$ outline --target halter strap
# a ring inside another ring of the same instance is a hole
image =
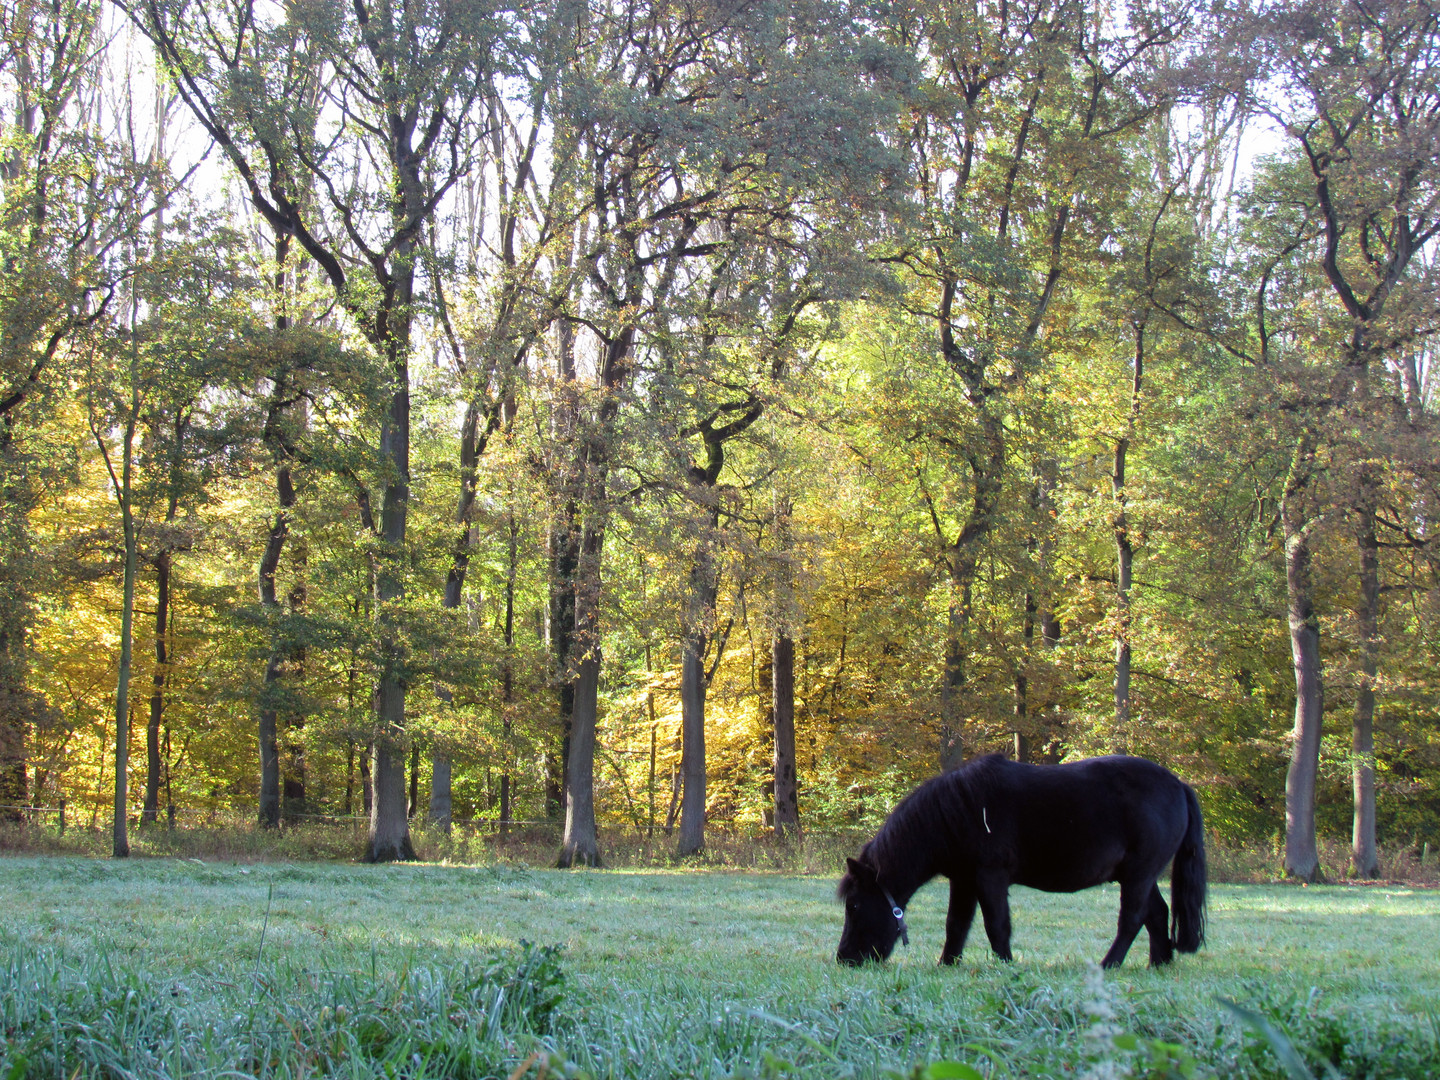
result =
[[[904,915],[904,910],[894,899],[888,891],[882,887],[881,891],[891,908],[892,914],[896,919],[899,929],[902,943],[908,946],[909,942],[908,935],[908,929]]]

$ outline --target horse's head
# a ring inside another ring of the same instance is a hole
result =
[[[847,869],[839,884],[837,894],[845,906],[845,918],[836,958],[839,963],[855,965],[868,961],[885,961],[904,932],[903,912],[899,917],[878,880],[876,869],[852,858],[847,860]]]

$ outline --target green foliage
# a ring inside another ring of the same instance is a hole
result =
[[[1250,1008],[1222,998],[1219,1003],[1256,1036],[1243,1047],[1241,1059],[1253,1075],[1272,1080],[1365,1080],[1426,1075],[1434,1070],[1436,1057],[1440,1050],[1440,1021],[1433,1009],[1406,1029],[1377,1029],[1349,1009],[1317,1008],[1317,995],[1279,995],[1267,990],[1256,991],[1260,1003]]]
[[[232,8],[175,0],[135,9],[137,36],[98,39],[94,2],[8,8],[0,35],[0,263],[0,732],[11,753],[0,803],[67,807],[85,825],[109,813],[121,546],[103,458],[132,426],[137,545],[136,746],[146,692],[160,687],[163,795],[180,820],[255,813],[257,721],[275,716],[289,819],[361,814],[369,746],[393,738],[424,806],[433,755],[451,763],[454,818],[494,820],[504,780],[515,819],[558,820],[565,733],[561,533],[606,525],[581,598],[597,603],[601,667],[594,795],[602,828],[663,826],[676,791],[682,639],[705,633],[707,810],[721,846],[761,828],[774,808],[770,636],[783,626],[796,643],[796,754],[802,823],[821,832],[868,828],[956,747],[1050,761],[1122,749],[1164,761],[1197,787],[1214,838],[1254,854],[1280,830],[1294,696],[1281,506],[1297,437],[1318,439],[1306,513],[1326,687],[1316,820],[1331,842],[1350,835],[1353,718],[1370,648],[1379,650],[1374,739],[1379,833],[1388,849],[1440,847],[1434,437],[1432,262],[1393,238],[1435,177],[1422,135],[1358,89],[1370,77],[1429,94],[1434,25],[1393,10],[1294,3],[1200,20],[1186,5],[1152,3],[1111,27],[1066,0],[1011,21],[985,5],[918,3],[881,11],[813,0],[688,11],[629,1],[514,9],[417,3],[361,29],[348,7]],[[1244,101],[1345,146],[1236,159]],[[1377,632],[1362,631],[1354,498],[1368,477],[1382,524]],[[1332,401],[1354,324],[1335,275],[1377,292],[1366,380]],[[103,80],[154,60],[165,70],[154,118]],[[405,687],[404,730],[376,721],[375,687],[388,673]],[[148,631],[164,561],[174,603],[163,664]],[[383,540],[383,490],[405,480],[405,541]],[[231,172],[188,165],[203,130]],[[1114,698],[1120,645],[1132,659],[1124,716]],[[270,600],[255,571],[283,530]],[[1368,18],[1400,20],[1392,37],[1344,30]],[[1119,541],[1128,545],[1134,581],[1121,592]],[[398,408],[408,423],[408,456],[396,457]],[[623,857],[660,859],[658,840]]]

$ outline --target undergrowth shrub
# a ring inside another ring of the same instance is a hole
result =
[[[1346,1008],[1323,1004],[1315,991],[1280,995],[1265,987],[1254,987],[1254,1007],[1240,1006],[1227,1001],[1221,1003],[1250,1030],[1239,1049],[1237,1064],[1240,1075],[1257,1080],[1389,1080],[1440,1077],[1440,1013],[1429,1012],[1425,1026],[1399,1022],[1376,1024],[1374,1014],[1362,1015]]]

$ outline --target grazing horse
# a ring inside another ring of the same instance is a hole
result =
[[[848,864],[837,891],[846,913],[836,961],[852,964],[888,958],[899,939],[909,940],[903,910],[915,891],[938,874],[951,880],[942,964],[954,963],[961,955],[978,902],[991,948],[1001,960],[1011,961],[1008,889],[1013,883],[1051,892],[1073,892],[1113,880],[1121,885],[1118,930],[1101,966],[1120,966],[1142,924],[1149,930],[1151,966],[1171,962],[1175,950],[1195,953],[1204,939],[1206,872],[1202,817],[1194,791],[1161,765],[1137,757],[1110,756],[1051,766],[1022,765],[992,754],[923,783],[897,805],[875,835]],[[1173,920],[1157,885],[1157,877],[1172,860]]]

